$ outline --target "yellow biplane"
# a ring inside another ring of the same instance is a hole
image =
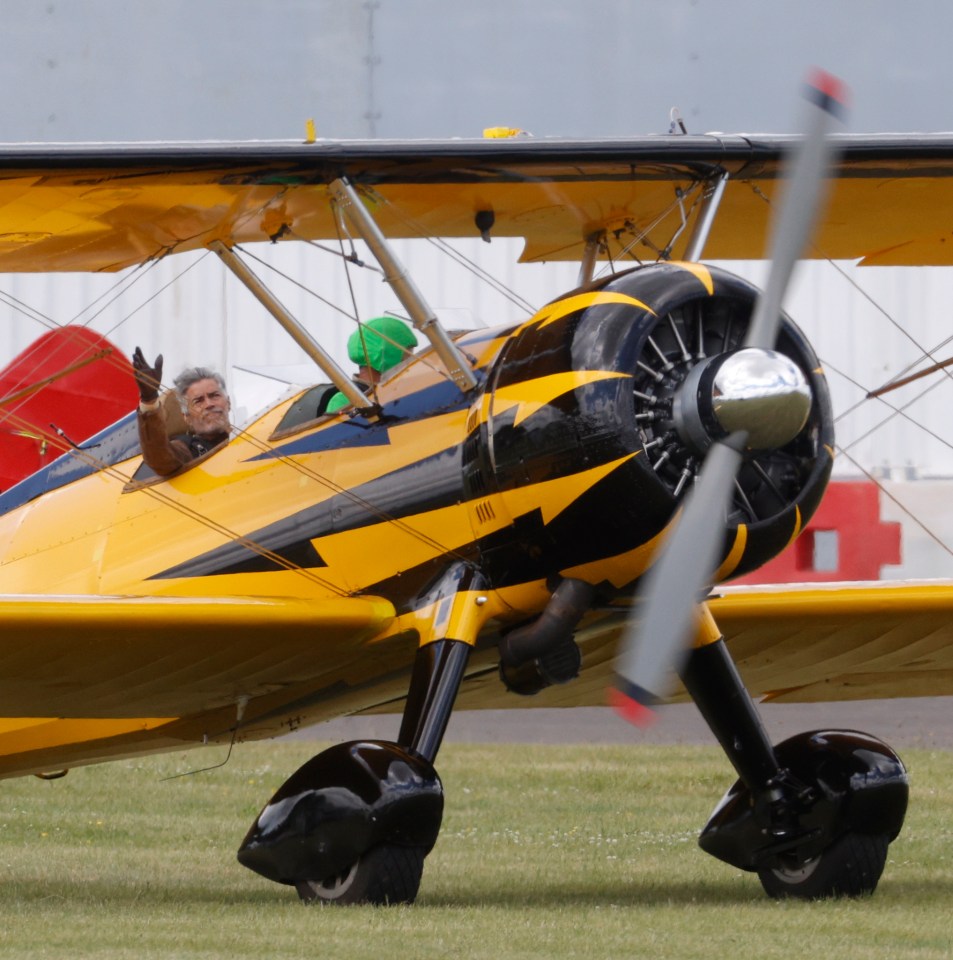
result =
[[[712,584],[757,568],[798,536],[822,497],[833,459],[832,415],[823,373],[806,338],[780,310],[783,277],[770,304],[749,282],[700,261],[761,257],[771,228],[791,266],[814,219],[798,183],[830,186],[811,251],[878,264],[953,263],[953,241],[942,198],[953,183],[953,136],[678,136],[600,142],[500,139],[476,141],[0,146],[0,272],[112,271],[190,250],[213,249],[321,368],[313,384],[236,430],[229,442],[164,479],[141,465],[135,411],[1,495],[0,777],[48,773],[112,758],[274,736],[346,713],[403,711],[393,741],[346,742],[319,754],[290,777],[255,820],[238,853],[242,863],[310,899],[343,903],[413,901],[441,823],[444,791],[433,766],[452,708],[605,704],[609,686],[622,711],[637,716],[664,692],[674,670],[712,728],[739,777],[700,836],[703,849],[759,876],[769,894],[808,897],[873,891],[906,812],[907,776],[889,746],[857,731],[813,731],[772,747],[748,695],[804,699],[950,693],[950,587],[730,592],[697,604]],[[363,239],[427,343],[368,390],[358,387],[250,270],[242,245],[336,239],[345,234]],[[525,260],[579,260],[579,285],[516,326],[451,334],[442,328],[388,241],[416,236],[525,238]],[[830,166],[785,177],[789,147],[805,158],[816,141],[837,147]],[[833,112],[831,91],[821,85],[813,97],[822,114]],[[340,390],[351,404],[327,415],[328,395]],[[788,220],[772,213],[789,182]],[[595,279],[596,260],[613,266]]]

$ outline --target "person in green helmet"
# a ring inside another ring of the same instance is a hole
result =
[[[355,380],[357,384],[364,392],[381,379],[382,374],[405,358],[417,345],[417,339],[412,329],[405,323],[395,317],[383,316],[372,319],[361,325],[349,337],[347,346],[349,359],[359,367]],[[333,413],[349,405],[346,395],[339,391],[332,395],[325,408],[325,413]]]

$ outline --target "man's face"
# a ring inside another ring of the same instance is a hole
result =
[[[229,398],[214,379],[208,378],[196,382],[190,385],[185,392],[187,407],[185,418],[190,431],[197,436],[209,436],[228,432],[230,428],[229,419],[230,405]]]

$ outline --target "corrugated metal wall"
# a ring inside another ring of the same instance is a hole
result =
[[[788,312],[809,336],[826,368],[838,415],[839,475],[856,475],[866,470],[893,476],[953,477],[950,378],[942,372],[878,401],[863,401],[864,394],[920,359],[927,349],[939,360],[950,356],[953,271],[939,268],[865,269],[812,261],[801,265],[788,305]],[[110,336],[125,352],[140,344],[147,354],[165,354],[167,380],[182,366],[203,362],[228,372],[238,410],[250,415],[283,388],[263,374],[270,368],[307,363],[302,351],[211,253],[177,258],[122,275],[0,276],[0,362],[5,363],[50,325],[81,321]],[[515,322],[576,283],[576,264],[518,264],[518,242],[454,242],[464,261],[459,263],[426,241],[401,242],[395,247],[426,298],[449,329]],[[351,267],[345,272],[341,258],[307,245],[291,243],[249,251],[282,273],[251,260],[254,269],[342,365],[349,367],[344,348],[355,314],[365,319],[391,309],[400,314],[402,308],[378,271]],[[726,265],[760,283],[766,267],[759,262]]]

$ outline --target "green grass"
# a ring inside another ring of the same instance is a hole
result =
[[[695,845],[698,831],[732,778],[715,748],[659,747],[446,746],[437,763],[449,797],[441,837],[426,864],[419,900],[414,907],[304,908],[291,889],[272,884],[242,868],[233,856],[245,830],[274,789],[321,745],[298,743],[244,745],[218,770],[162,782],[162,778],[221,758],[201,752],[77,769],[60,781],[18,780],[0,782],[0,958],[334,958],[401,957],[421,958],[572,957],[603,958],[823,957],[947,958],[953,949],[948,913],[953,903],[953,753],[911,752],[912,802],[904,832],[892,848],[881,886],[872,898],[841,902],[776,902],[766,899],[756,878],[709,858]]]

